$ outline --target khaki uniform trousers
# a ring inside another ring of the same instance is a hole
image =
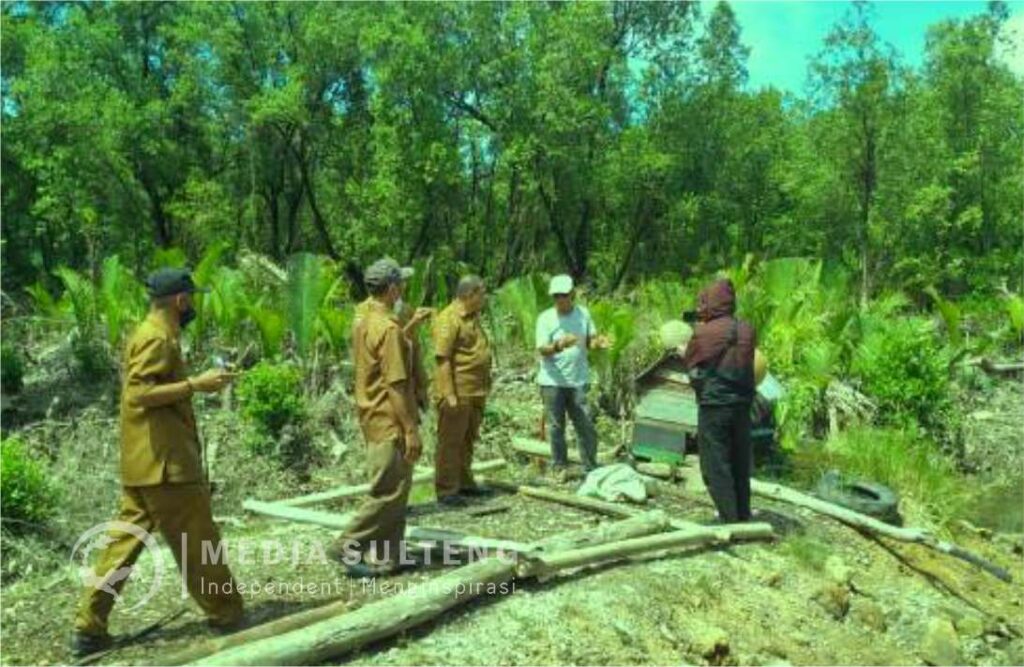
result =
[[[473,460],[474,445],[479,435],[485,403],[485,397],[460,397],[458,405],[453,408],[441,400],[438,410],[438,433],[435,460],[435,488],[437,497],[441,498],[457,494],[464,489],[471,489],[476,487],[471,468]]]
[[[182,483],[137,487],[123,487],[120,510],[116,520],[134,525],[149,533],[159,532],[168,544],[180,571],[184,572],[186,587],[193,598],[206,614],[211,624],[229,626],[242,619],[243,603],[228,567],[224,561],[204,563],[203,553],[206,542],[207,560],[214,561],[210,555],[219,552],[220,534],[212,518],[209,490],[205,483]],[[110,540],[95,567],[96,575],[104,579],[103,583],[119,593],[127,580],[121,568],[132,567],[146,544],[135,535],[113,528],[109,533]],[[85,634],[102,635],[107,633],[107,622],[116,598],[98,586],[89,586],[83,593],[75,619],[76,630]],[[186,536],[184,553],[182,549],[182,535]]]
[[[398,437],[387,441],[367,443],[366,450],[370,487],[368,496],[358,508],[354,517],[332,548],[333,553],[341,553],[347,548],[369,557],[370,564],[381,564],[398,562],[405,531],[407,506],[412,478],[412,467],[405,459],[404,438]]]

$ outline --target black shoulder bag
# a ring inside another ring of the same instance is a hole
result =
[[[738,339],[738,320],[734,318],[732,324],[726,344],[720,352],[711,363],[703,367],[699,365],[688,372],[689,383],[699,398],[706,384],[708,378],[717,375],[717,369],[728,350],[734,346]]]

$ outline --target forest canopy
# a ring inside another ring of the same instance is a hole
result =
[[[619,1],[598,3],[5,3],[2,8],[3,278],[8,296],[38,282],[56,289],[55,270],[64,265],[97,277],[104,258],[116,253],[138,278],[146,274],[158,249],[181,248],[193,264],[214,243],[227,242],[229,254],[245,248],[279,260],[303,250],[337,259],[357,286],[361,268],[384,253],[405,261],[432,256],[435,266],[474,271],[497,283],[530,271],[565,271],[606,291],[665,274],[687,277],[742,263],[745,257],[811,256],[847,267],[865,296],[896,288],[918,297],[930,286],[951,297],[1006,286],[1021,292],[1024,84],[995,55],[1007,36],[1008,6],[996,1],[966,20],[945,20],[929,27],[922,66],[912,67],[874,31],[870,4],[853,4],[809,64],[806,97],[747,86],[747,47],[730,4]]]

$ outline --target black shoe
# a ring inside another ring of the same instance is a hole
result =
[[[465,499],[456,493],[438,498],[437,503],[438,505],[448,507],[461,507],[465,505]]]
[[[488,487],[478,486],[462,488],[459,493],[461,496],[478,498],[483,497],[490,497],[495,494],[494,490]]]
[[[71,654],[77,658],[83,658],[110,648],[113,644],[113,638],[108,634],[98,635],[88,634],[77,631],[73,633],[70,644]]]

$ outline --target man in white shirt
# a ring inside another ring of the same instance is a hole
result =
[[[563,472],[568,464],[565,436],[565,420],[567,411],[576,430],[581,461],[586,472],[596,468],[597,435],[586,400],[589,383],[589,367],[587,353],[588,349],[603,349],[609,346],[608,337],[599,335],[588,310],[574,303],[574,283],[569,275],[557,275],[550,280],[549,293],[554,299],[555,306],[542,312],[536,322],[536,348],[541,357],[537,379],[544,402],[554,469]]]

